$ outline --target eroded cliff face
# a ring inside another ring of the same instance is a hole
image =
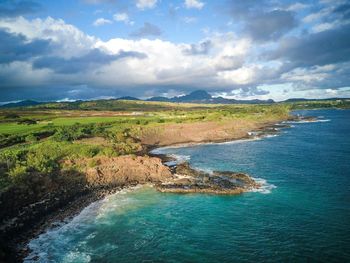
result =
[[[6,195],[0,195],[0,202],[6,209],[0,215],[1,229],[0,242],[9,239],[13,240],[3,250],[16,248],[22,234],[30,232],[34,235],[40,229],[44,229],[49,226],[49,222],[59,221],[79,211],[90,203],[116,191],[122,187],[149,183],[154,184],[157,190],[162,192],[185,193],[236,194],[246,192],[253,188],[259,188],[258,184],[246,174],[230,172],[214,172],[210,174],[195,170],[186,163],[179,164],[175,167],[165,166],[160,158],[156,157],[127,155],[118,157],[104,157],[85,158],[66,161],[62,164],[72,170],[62,170],[48,181],[41,181],[38,174],[37,181],[33,183],[33,188],[37,191],[31,195],[27,195],[20,189],[14,189]],[[19,253],[15,251],[8,254]]]
[[[45,177],[38,174],[33,182],[28,182],[32,191],[29,193],[24,189],[14,187],[9,191],[0,194],[0,204],[2,208],[0,212],[0,244],[9,239],[14,243],[8,244],[10,248],[16,247],[20,235],[26,232],[31,231],[50,220],[52,216],[59,220],[63,219],[88,205],[88,204],[116,191],[122,187],[131,185],[149,183],[161,183],[173,178],[169,168],[161,163],[161,159],[156,157],[142,156],[129,156],[111,157],[104,157],[86,158],[66,161],[62,164],[70,169],[58,171],[50,177]],[[63,212],[66,210],[71,210],[68,214]],[[0,255],[2,250],[0,246]]]
[[[120,185],[152,183],[156,183],[163,182],[170,179],[172,175],[169,168],[163,164],[159,158],[146,156],[122,156],[111,158],[103,157],[97,157],[93,159],[97,166],[91,167],[86,167],[85,172],[87,183],[91,186],[103,186]]]

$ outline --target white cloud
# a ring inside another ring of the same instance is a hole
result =
[[[185,7],[189,9],[192,8],[198,9],[202,9],[204,5],[204,3],[198,0],[185,0]]]
[[[113,19],[116,21],[120,22],[124,22],[125,24],[132,25],[134,24],[134,21],[131,21],[127,13],[117,13],[113,15]]]
[[[51,55],[66,58],[84,56],[94,49],[98,48],[109,54],[117,54],[121,52],[138,52],[146,55],[146,58],[127,57],[93,68],[88,68],[83,72],[79,72],[67,74],[57,73],[48,69],[32,70],[28,71],[28,65],[16,64],[16,72],[25,71],[29,74],[22,74],[25,83],[25,77],[30,81],[40,72],[41,80],[44,75],[46,80],[55,81],[55,83],[79,83],[83,80],[91,86],[116,87],[135,85],[173,85],[204,86],[212,85],[213,89],[219,86],[227,86],[237,83],[247,83],[249,78],[241,77],[237,79],[229,78],[226,74],[217,74],[222,70],[228,72],[233,71],[243,63],[251,47],[250,40],[236,37],[233,33],[221,34],[214,34],[210,38],[202,40],[198,44],[208,41],[210,42],[210,52],[199,56],[183,53],[184,49],[191,49],[191,44],[180,43],[178,44],[158,39],[151,40],[147,39],[132,40],[117,38],[106,41],[87,35],[75,27],[66,23],[62,20],[53,18],[28,20],[24,18],[19,18],[14,20],[0,20],[0,27],[8,27],[9,31],[22,34],[29,39],[50,39],[55,45],[55,49]],[[118,16],[120,20],[124,21],[126,16]],[[22,66],[22,70],[17,69]],[[252,69],[250,74],[254,74]],[[245,69],[240,72],[248,71]]]
[[[112,22],[113,21],[103,18],[100,18],[96,19],[93,23],[94,26],[99,26],[107,24],[111,24]]]
[[[66,23],[62,20],[49,17],[45,19],[35,19],[31,20],[21,17],[12,19],[0,19],[0,28],[5,28],[8,32],[24,35],[29,42],[33,40],[49,40],[54,48],[42,56],[53,56],[65,59],[85,56],[98,47],[100,51],[110,55],[128,52],[134,52],[145,56],[127,56],[116,59],[112,59],[110,63],[101,63],[96,67],[84,67],[84,71],[80,71],[65,73],[58,73],[43,66],[39,69],[31,64],[38,58],[34,57],[26,61],[8,63],[0,65],[0,87],[7,86],[49,86],[53,84],[65,86],[84,85],[97,89],[126,90],[139,89],[139,93],[147,91],[151,85],[155,89],[165,87],[184,87],[181,92],[185,89],[204,88],[210,91],[229,91],[233,89],[252,90],[248,95],[253,94],[257,85],[267,84],[296,83],[299,90],[307,89],[318,84],[323,86],[323,92],[327,88],[334,89],[340,86],[348,80],[348,71],[350,64],[346,67],[334,64],[318,67],[293,69],[283,73],[279,69],[283,67],[283,61],[276,59],[275,63],[260,60],[259,47],[250,38],[239,36],[231,32],[219,33],[211,31],[206,38],[194,43],[176,43],[159,39],[130,39],[116,38],[105,41],[93,36],[89,36],[74,26]],[[128,15],[124,13],[114,14],[114,20],[126,23],[130,22]],[[340,76],[337,86],[323,85],[336,73]],[[198,52],[183,52],[194,49]],[[260,92],[259,96],[269,96]]]
[[[186,16],[188,17],[184,17],[183,16],[182,21],[188,24],[194,23],[198,20],[197,19],[196,17],[192,17]]]
[[[281,78],[289,82],[301,82],[306,84],[310,84],[314,83],[321,82],[328,78],[336,68],[335,65],[328,64],[330,65],[321,66],[317,66],[310,69],[298,68],[295,69],[287,73],[282,74]]]
[[[98,39],[93,36],[89,36],[74,26],[66,23],[61,19],[56,19],[49,17],[42,19],[38,18],[32,20],[28,20],[22,17],[12,19],[0,20],[0,28],[6,28],[11,33],[22,34],[28,38],[29,40],[38,39],[50,40],[55,45],[55,49],[53,55],[58,55],[67,58],[74,56],[79,56],[87,53],[93,48]]]
[[[302,10],[308,7],[309,7],[309,5],[298,2],[293,4],[292,4],[285,10],[292,11],[297,11]]]
[[[157,0],[137,0],[136,5],[136,7],[142,10],[146,9],[150,9],[155,7],[157,3]]]
[[[317,33],[328,30],[334,29],[334,28],[346,25],[350,23],[350,20],[344,21],[337,20],[330,22],[326,22],[314,25],[311,29],[311,30],[313,33]]]
[[[330,8],[324,8],[317,12],[309,14],[302,19],[303,22],[306,23],[311,23],[319,20],[329,15],[332,11],[332,9]]]

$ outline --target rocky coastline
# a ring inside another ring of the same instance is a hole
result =
[[[27,245],[30,240],[51,227],[55,227],[56,223],[68,220],[76,215],[84,208],[91,203],[101,199],[126,187],[149,183],[153,184],[158,191],[171,193],[239,194],[261,187],[249,175],[230,171],[215,171],[211,174],[193,169],[187,162],[169,166],[163,164],[174,160],[168,156],[154,153],[150,151],[160,145],[145,145],[145,149],[141,156],[123,156],[112,159],[96,158],[96,167],[87,166],[87,160],[79,160],[75,165],[85,165],[85,180],[83,184],[78,187],[62,189],[38,204],[30,204],[20,211],[14,219],[7,221],[7,229],[0,229],[3,234],[0,238],[0,242],[6,242],[5,252],[10,262],[21,262],[29,252]],[[239,139],[248,139],[278,133],[279,129],[288,126],[287,124],[268,123],[243,136],[217,140],[203,141],[199,143],[223,142]],[[295,117],[288,120],[299,121],[301,117]],[[303,117],[302,121],[314,121],[314,117],[307,120]]]

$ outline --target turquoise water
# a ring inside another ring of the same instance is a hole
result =
[[[159,193],[150,187],[143,187],[113,195],[105,200],[92,204],[70,222],[45,233],[30,243],[33,252],[28,259],[38,254],[41,262],[262,262],[350,262],[350,110],[319,110],[298,112],[306,115],[321,116],[324,121],[312,123],[300,123],[291,128],[282,130],[279,136],[252,141],[206,145],[184,148],[168,148],[161,151],[187,158],[193,166],[206,170],[230,170],[247,172],[254,177],[266,180],[264,191],[246,193],[239,196],[221,196],[198,194],[183,195]]]

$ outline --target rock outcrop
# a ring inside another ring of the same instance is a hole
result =
[[[170,181],[158,184],[156,189],[162,192],[185,193],[202,193],[225,194],[239,194],[260,187],[260,185],[254,181],[251,177],[246,174],[227,171],[215,171],[211,174],[193,169],[186,162],[177,165],[174,169],[174,178]]]
[[[116,185],[121,186],[133,184],[154,183],[160,183],[172,178],[172,175],[169,168],[161,163],[161,159],[155,157],[141,156],[122,156],[109,158],[105,157],[95,158],[96,165],[92,167],[87,167],[85,171],[86,179],[89,185],[94,186],[107,186]]]

